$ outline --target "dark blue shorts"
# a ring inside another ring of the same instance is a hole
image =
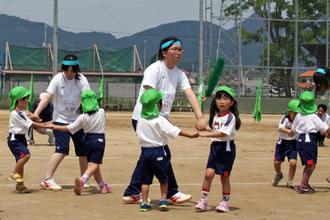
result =
[[[20,159],[26,155],[29,155],[30,153],[27,147],[27,142],[25,136],[26,135],[20,134],[12,135],[10,132],[9,135],[7,139],[7,142],[10,150],[14,156],[16,160],[16,162]]]
[[[292,159],[297,160],[297,152],[296,145],[297,141],[295,140],[287,140],[281,139],[281,143],[279,143],[277,142],[275,150],[275,153],[274,160],[279,161],[284,161],[286,156],[290,161]]]
[[[99,134],[87,133],[85,136],[84,140],[84,144],[87,149],[87,160],[88,162],[92,162],[98,164],[102,164],[102,160],[104,155],[105,145],[105,135],[103,134]]]
[[[57,130],[53,131],[55,139],[55,151],[56,153],[60,153],[68,155],[69,153],[69,149],[70,137],[72,138],[75,148],[76,157],[77,156],[87,156],[87,150],[84,146],[83,143],[83,139],[85,135],[83,131],[83,129],[80,130],[76,132],[77,133],[72,134],[69,132],[65,132]],[[56,125],[67,125],[67,124],[56,122],[53,123]]]
[[[304,134],[300,134],[300,135],[297,142],[297,150],[301,159],[302,166],[303,165],[308,165],[317,164],[318,149],[317,144],[316,135],[312,133],[309,134],[310,140],[310,142],[306,142],[306,135]]]
[[[235,158],[236,154],[236,147],[234,141],[230,141],[230,151],[226,151],[226,142],[212,142],[211,146],[210,147],[210,152],[207,165],[206,168],[209,168],[214,169],[216,174],[223,176],[230,176],[230,175]]]
[[[142,147],[141,150],[140,158],[139,159],[141,163],[141,168],[142,172],[139,178],[139,183],[148,185],[152,184],[153,178],[155,176],[156,176],[160,183],[164,183],[168,182],[168,177],[167,175],[170,162],[169,158],[165,152],[163,145],[162,147]]]

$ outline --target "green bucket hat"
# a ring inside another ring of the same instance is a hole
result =
[[[220,91],[224,91],[228,93],[233,99],[236,97],[236,94],[234,90],[227,86],[220,86],[216,91],[216,92]]]
[[[96,93],[92,90],[86,90],[82,92],[81,97],[82,108],[83,112],[87,112],[100,110],[98,105]]]
[[[314,93],[313,93],[309,91],[306,91],[301,93],[299,98],[300,102],[298,108],[299,106],[299,111],[300,113],[305,115],[306,114],[312,114],[316,112],[317,110],[317,106],[315,103],[315,97]]]
[[[14,88],[10,91],[9,96],[11,100],[11,105],[9,110],[12,111],[15,107],[16,102],[18,99],[23,98],[30,95],[30,91],[28,91],[25,87],[19,86],[18,86]]]
[[[290,100],[289,104],[288,102],[288,107],[286,113],[285,111],[285,115],[288,115],[288,111],[295,112],[300,112],[299,107],[298,107],[300,102],[298,101],[300,100],[294,99],[292,100]]]
[[[140,98],[140,101],[142,105],[141,118],[154,118],[159,116],[159,112],[158,108],[157,103],[163,98],[164,94],[163,92],[160,92],[154,89],[149,89],[145,91]]]

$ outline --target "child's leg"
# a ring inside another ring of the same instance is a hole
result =
[[[205,172],[205,176],[203,182],[202,188],[207,190],[210,191],[211,186],[213,178],[214,178],[215,174],[215,170],[210,168],[207,168]]]
[[[161,196],[162,199],[160,200],[166,200],[167,196],[168,186],[168,182],[160,184]]]
[[[312,165],[305,165],[304,171],[303,172],[302,179],[300,185],[300,187],[308,186],[309,184],[309,180],[316,166],[315,164],[310,164]]]
[[[143,184],[142,185],[141,189],[142,191],[142,202],[146,204],[148,204],[148,197],[149,189],[149,185]],[[165,198],[166,200],[166,197]]]
[[[295,174],[296,168],[297,160],[293,159],[290,159],[289,162],[289,167],[290,165],[288,176],[288,180],[293,180]]]
[[[63,159],[66,155],[63,153],[59,153],[55,152],[51,157],[48,164],[48,168],[45,179],[49,179],[53,178],[53,176],[58,166]]]
[[[16,173],[20,174],[20,175],[23,179],[24,170],[24,166],[28,161],[30,158],[30,154],[26,155],[18,160],[15,166],[14,171]]]
[[[228,201],[230,198],[230,181],[229,176],[223,176],[222,174],[221,178],[222,188],[222,198],[223,200]]]
[[[281,172],[281,165],[282,161],[274,160],[274,167],[276,174],[280,174]]]
[[[87,157],[85,156],[79,156],[79,162],[81,175],[83,175],[87,169],[88,167]]]

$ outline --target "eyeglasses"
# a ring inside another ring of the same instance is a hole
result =
[[[174,47],[167,49],[175,52],[175,53],[180,52],[180,53],[184,53],[184,50],[180,47]]]

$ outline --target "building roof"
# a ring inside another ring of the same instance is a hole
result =
[[[309,88],[313,87],[313,84],[309,83],[298,82],[298,87],[303,88]]]
[[[316,70],[314,69],[310,70],[309,70],[299,75],[299,77],[312,77],[314,74]]]

